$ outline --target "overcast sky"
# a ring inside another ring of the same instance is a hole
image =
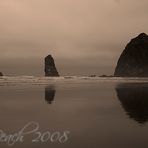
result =
[[[44,57],[49,54],[53,55],[59,71],[62,75],[72,75],[111,74],[113,73],[118,58],[130,39],[142,32],[148,33],[148,0],[72,0],[0,0],[0,71],[7,75],[43,75],[44,63]]]

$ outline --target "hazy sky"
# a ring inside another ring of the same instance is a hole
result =
[[[44,63],[44,57],[49,54],[54,55],[59,72],[63,75],[73,75],[108,74],[112,74],[118,58],[128,41],[142,32],[148,33],[148,0],[72,0],[0,0],[0,71],[7,75],[21,74],[28,75],[43,75]]]

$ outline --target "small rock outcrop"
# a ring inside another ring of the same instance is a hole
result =
[[[54,60],[52,56],[51,55],[47,55],[49,56],[45,57],[45,70],[44,68],[45,72],[45,76],[52,77],[59,77],[59,74],[56,68]]]
[[[113,77],[113,75],[103,75],[105,74],[98,76],[100,77]]]
[[[0,76],[3,76],[3,74],[4,73],[0,72]]]
[[[125,48],[125,49],[122,53],[118,61],[114,74],[114,76],[119,77],[148,77],[148,35],[144,33],[141,33],[140,35],[130,41]]]

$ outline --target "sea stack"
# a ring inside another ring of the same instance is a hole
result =
[[[52,56],[51,55],[47,55],[49,56],[45,57],[45,76],[52,77],[59,77],[59,74],[56,68],[54,60]]]
[[[117,64],[114,74],[114,76],[119,77],[148,77],[148,35],[144,33],[142,33],[135,38],[130,41],[125,48],[120,57]]]

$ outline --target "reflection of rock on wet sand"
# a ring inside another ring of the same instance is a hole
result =
[[[54,96],[55,98],[56,91],[54,86],[46,86],[45,89],[45,99],[48,104],[52,104],[53,100],[54,102]]]
[[[123,107],[129,116],[131,118],[140,123],[144,123],[148,121],[148,84],[128,84],[124,83],[126,84],[121,84],[116,87],[116,90],[118,98],[120,101]]]

